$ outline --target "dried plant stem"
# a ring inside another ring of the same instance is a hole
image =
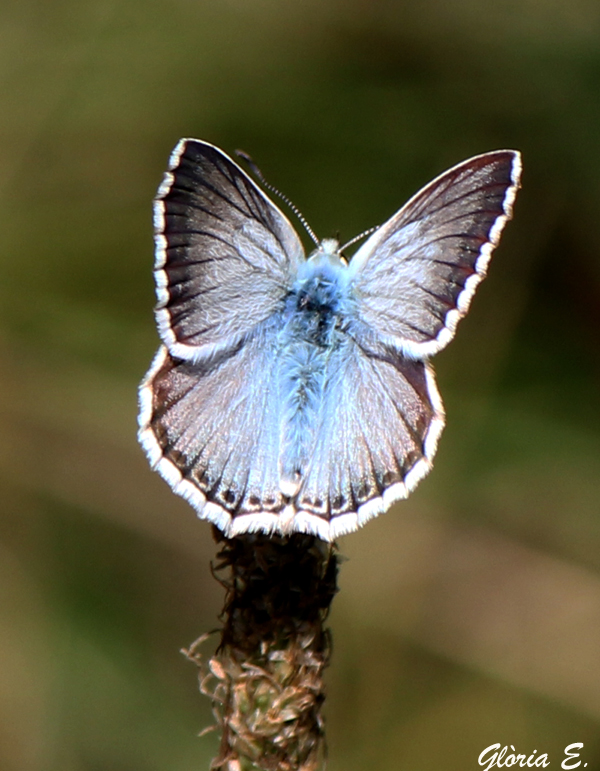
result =
[[[214,537],[221,546],[214,572],[226,589],[220,644],[214,656],[205,665],[199,653],[200,638],[186,653],[200,668],[201,691],[212,699],[215,717],[222,736],[219,754],[213,761],[212,768],[227,771],[313,771],[319,767],[324,753],[323,721],[321,711],[323,700],[323,671],[328,662],[330,647],[329,636],[323,625],[336,589],[337,561],[334,547],[309,535],[271,536],[251,533],[228,540],[215,528]]]

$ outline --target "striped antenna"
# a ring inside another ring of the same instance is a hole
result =
[[[380,226],[373,226],[354,237],[349,241],[342,246],[339,250],[340,253],[343,253],[345,249],[361,239],[377,230]]]
[[[320,242],[304,216],[291,200],[271,184],[267,182],[259,168],[250,156],[245,152],[241,150],[235,150],[235,154],[246,162],[250,169],[262,184],[263,186],[283,200],[300,221],[313,241],[318,246]]]

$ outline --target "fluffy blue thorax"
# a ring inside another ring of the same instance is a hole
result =
[[[348,286],[348,275],[347,266],[337,251],[338,243],[332,239],[325,239],[305,263],[300,266],[296,280],[286,301],[285,314],[285,322],[292,345],[295,341],[302,341],[321,347],[334,344],[332,333],[339,322],[347,304]]]
[[[284,323],[279,335],[280,347],[280,360],[279,364],[281,405],[283,414],[280,459],[282,477],[288,494],[293,495],[299,484],[318,430],[318,417],[328,376],[331,355],[345,340],[342,324],[348,301],[348,281],[347,266],[337,251],[338,243],[332,240],[324,240],[319,247],[300,268],[295,282],[287,298],[284,313]]]

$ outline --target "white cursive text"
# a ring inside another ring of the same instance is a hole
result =
[[[535,768],[546,768],[550,763],[546,752],[537,756],[537,750],[534,750],[529,756],[522,754],[517,754],[514,746],[510,745],[511,753],[508,746],[501,747],[500,743],[496,743],[483,750],[479,756],[478,761],[479,765],[484,767],[484,771],[488,771],[495,766],[499,768],[509,768],[513,766]]]

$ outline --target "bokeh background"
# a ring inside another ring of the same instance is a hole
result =
[[[390,216],[414,191],[450,165],[487,150],[513,146],[524,153],[523,190],[490,271],[452,345],[435,359],[448,417],[435,469],[408,501],[339,542],[345,560],[331,618],[335,651],[328,676],[329,771],[475,770],[480,751],[495,742],[547,754],[556,769],[568,743],[583,742],[588,771],[600,768],[600,257],[600,4],[595,0],[91,0],[2,0],[0,7],[0,479],[2,494],[0,581],[0,767],[6,771],[188,771],[207,768],[217,739],[196,735],[211,720],[208,702],[197,691],[196,670],[178,651],[215,625],[224,592],[208,571],[216,550],[208,527],[150,471],[136,441],[136,388],[158,344],[153,319],[151,201],[178,137],[202,137],[231,152],[239,146],[252,154],[268,178],[296,202],[321,237],[340,234],[343,241]]]

